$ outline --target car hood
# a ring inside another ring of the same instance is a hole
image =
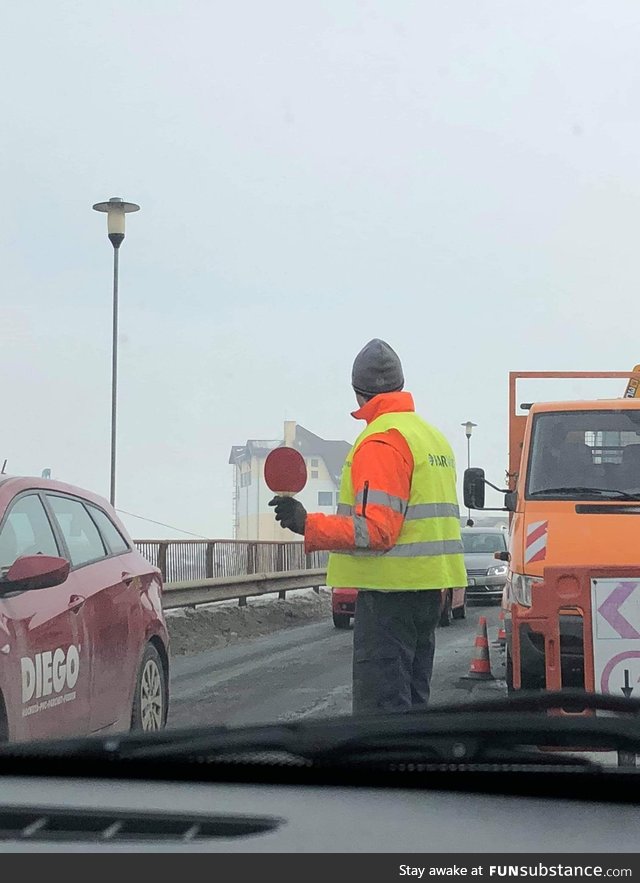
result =
[[[464,555],[464,561],[467,571],[474,570],[486,570],[492,566],[498,565],[500,562],[494,558],[494,553],[470,553]]]

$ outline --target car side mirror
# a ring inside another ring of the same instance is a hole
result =
[[[17,559],[0,582],[0,596],[19,592],[43,589],[62,584],[69,577],[70,563],[61,557],[37,554],[30,556],[24,556]]]
[[[508,551],[499,551],[494,553],[494,558],[497,560],[508,562],[510,561],[510,555]]]
[[[463,480],[463,494],[465,507],[469,509],[483,509],[485,502],[485,474],[483,469],[475,467],[465,469]]]

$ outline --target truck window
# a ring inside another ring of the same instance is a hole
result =
[[[606,491],[611,492],[611,499],[620,499],[620,493],[640,493],[640,410],[616,410],[586,411],[540,413],[534,417],[526,489],[526,498],[563,499],[606,499]]]

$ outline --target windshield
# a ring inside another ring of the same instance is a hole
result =
[[[505,536],[501,533],[463,533],[462,538],[465,553],[476,554],[492,554],[496,552],[503,551],[507,548]]]
[[[548,499],[585,498],[595,499],[606,498],[617,499],[626,494],[640,494],[640,411],[595,411],[554,412],[536,415],[533,425],[528,475],[527,492],[529,496],[543,496]]]
[[[640,4],[632,0],[424,2],[351,0],[210,2],[179,0],[91,3],[34,0],[4,4],[0,27],[3,211],[0,218],[2,429],[0,433],[0,744],[137,735],[141,740],[186,729],[370,718],[555,689],[640,698],[640,412],[629,375],[640,360],[638,332]],[[509,398],[509,374],[516,370],[585,372],[545,398]],[[596,554],[600,576],[581,571],[579,590],[565,610],[538,586],[553,565],[592,568]],[[593,401],[591,409],[530,415],[532,401]],[[516,488],[521,439],[531,437],[526,489]],[[603,399],[587,373],[615,370]],[[511,432],[514,409],[523,432]]]

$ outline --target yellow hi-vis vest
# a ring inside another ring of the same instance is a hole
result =
[[[364,547],[351,552],[336,552],[329,555],[327,584],[334,587],[383,590],[419,590],[464,587],[467,583],[461,536],[459,507],[457,498],[455,460],[450,446],[442,434],[413,412],[386,413],[373,420],[357,439],[344,464],[339,499],[338,514],[351,514],[356,520],[356,544],[366,546],[366,511],[364,523],[356,513],[356,504],[362,504],[362,498],[355,499],[351,474],[353,457],[360,444],[370,435],[394,429],[403,435],[413,455],[414,467],[408,504],[373,489],[369,490],[368,501],[388,505],[404,514],[404,522],[396,545],[387,552],[372,551]]]

